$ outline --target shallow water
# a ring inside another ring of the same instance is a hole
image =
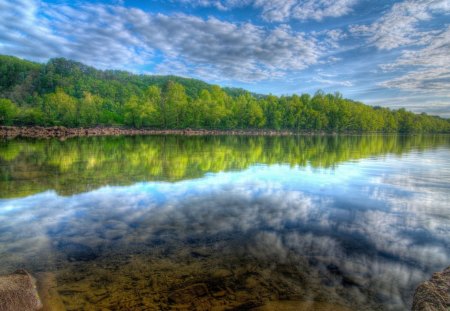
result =
[[[8,273],[23,267],[37,276],[46,303],[59,310],[248,310],[404,310],[409,308],[414,290],[419,283],[450,264],[450,136],[249,137],[175,137],[77,138],[66,140],[11,140],[0,142],[0,273]]]

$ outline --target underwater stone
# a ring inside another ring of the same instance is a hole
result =
[[[71,261],[88,261],[96,259],[98,256],[91,247],[88,246],[83,244],[71,242],[60,242],[58,245],[58,249],[64,253],[66,254],[68,260]]]
[[[412,310],[415,311],[446,311],[450,310],[450,266],[441,272],[434,273],[431,279],[420,284],[416,290],[414,296]]]
[[[43,307],[36,288],[36,281],[29,273],[24,270],[17,270],[17,271],[9,275],[0,276],[0,311],[30,311],[39,310]]]

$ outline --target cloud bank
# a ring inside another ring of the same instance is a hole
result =
[[[350,27],[350,32],[355,35],[365,37],[368,45],[373,46],[380,50],[391,50],[399,48],[404,48],[397,59],[393,62],[381,65],[382,69],[388,71],[398,70],[404,73],[394,78],[381,82],[379,86],[390,88],[394,88],[411,91],[433,92],[440,91],[446,93],[450,86],[450,62],[448,56],[450,52],[450,27],[446,25],[437,27],[424,27],[424,23],[434,21],[440,16],[448,16],[450,12],[450,0],[433,0],[423,1],[409,0],[395,4],[381,17],[370,25],[354,25]]]
[[[78,7],[55,5],[23,0],[18,4],[0,0],[0,27],[1,53],[41,60],[51,57],[62,56],[100,67],[133,68],[140,64],[153,64],[158,60],[154,73],[169,73],[178,72],[188,75],[200,76],[207,73],[213,77],[233,79],[241,81],[251,81],[284,76],[287,71],[298,71],[318,62],[324,52],[316,38],[294,30],[287,25],[282,25],[269,29],[249,23],[234,23],[220,20],[214,17],[204,18],[179,13],[171,15],[144,12],[143,10],[121,6],[86,4]]]

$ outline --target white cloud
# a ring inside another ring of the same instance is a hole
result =
[[[423,23],[432,21],[439,17],[450,13],[450,0],[429,0],[425,1],[410,0],[394,4],[386,14],[370,25],[358,25],[350,27],[350,32],[356,35],[367,37],[367,43],[376,47],[380,50],[390,50],[398,48],[403,48],[398,58],[394,61],[380,66],[385,72],[397,70],[401,74],[396,77],[378,83],[379,86],[410,91],[429,92],[441,92],[446,93],[450,87],[450,62],[448,56],[450,52],[450,27],[440,24],[438,28],[423,27]]]
[[[149,58],[152,52],[152,48],[144,45],[126,28],[126,22],[118,17],[114,17],[109,7],[88,5],[78,9],[67,6],[61,6],[51,5],[36,1],[24,1],[12,2],[0,0],[0,53],[14,55],[40,61],[53,57],[65,57],[85,62],[100,67],[128,68]]]
[[[434,35],[428,38],[426,45],[418,49],[410,50],[406,50],[402,52],[401,56],[397,59],[395,63],[384,65],[381,67],[385,70],[390,70],[404,66],[415,66],[436,67],[441,68],[450,66],[450,64],[448,56],[450,52],[450,26],[440,31],[435,31]]]
[[[369,25],[355,25],[350,27],[350,30],[353,34],[367,37],[368,44],[376,46],[380,50],[389,50],[403,46],[414,45],[422,45],[428,43],[436,32],[429,30],[419,30],[419,23],[432,19],[434,14],[443,13],[450,13],[450,0],[410,0],[394,4],[388,12],[375,22]]]
[[[351,12],[353,7],[357,2],[357,0],[245,0],[241,1],[233,0],[173,0],[195,6],[212,7],[222,10],[229,10],[234,8],[250,6],[261,10],[261,15],[266,21],[275,22],[279,22],[286,21],[290,19],[303,20],[315,20],[319,21],[327,17],[338,17],[343,16]]]
[[[336,50],[340,48],[340,42],[348,37],[348,33],[345,32],[341,29],[331,29],[323,31],[317,32],[315,34],[322,37],[323,43],[327,45],[328,47],[332,49],[336,49]]]
[[[447,95],[450,88],[450,62],[449,58],[450,52],[450,26],[431,38],[426,46],[416,50],[409,50],[403,51],[400,57],[393,63],[383,65],[382,68],[387,71],[405,68],[413,68],[409,72],[393,79],[380,83],[381,86],[392,88],[396,88],[410,90],[441,92]]]
[[[170,63],[176,60],[189,63],[193,66],[191,74],[197,74],[205,69],[210,72],[214,72],[217,76],[233,78],[239,80],[257,80],[278,76],[289,70],[302,70],[312,64],[317,63],[323,52],[314,37],[307,38],[305,34],[292,31],[288,26],[281,26],[271,30],[266,30],[249,23],[241,24],[235,24],[212,18],[206,20],[196,17],[180,14],[174,17],[159,14],[154,16],[148,16],[146,23],[139,31],[142,35],[144,41],[165,54]],[[149,31],[153,29],[158,29],[158,31]]]
[[[326,85],[334,86],[338,86],[349,87],[353,86],[353,83],[350,81],[346,80],[340,81],[342,80],[335,80],[327,79],[319,77],[315,77],[317,78],[313,78],[313,81]]]
[[[425,92],[417,92],[413,95],[404,94],[401,92],[392,97],[371,99],[364,99],[364,102],[370,105],[377,106],[383,106],[388,107],[392,109],[397,109],[404,108],[415,113],[422,113],[424,112],[430,115],[438,115],[445,118],[450,118],[450,96],[438,97],[430,96],[430,94]]]
[[[352,11],[352,7],[358,2],[355,0],[310,0],[306,1],[297,1],[297,5],[293,9],[293,18],[303,20],[312,19],[317,20],[321,20],[327,17],[338,17],[346,15]]]
[[[237,24],[212,18],[206,19],[183,14],[169,15],[147,13],[138,9],[115,6],[85,4],[78,7],[44,4],[39,2],[27,1],[19,5],[0,0],[0,52],[38,60],[44,60],[50,57],[61,56],[84,62],[99,67],[132,68],[140,64],[150,64],[156,54],[162,55],[163,61],[159,68],[167,72],[173,71],[179,74],[196,75],[207,73],[217,78],[230,78],[242,81],[251,81],[282,76],[288,71],[298,71],[318,62],[324,51],[315,38],[300,32],[293,31],[289,26],[281,25],[269,30],[250,23]]]
[[[450,85],[450,72],[449,68],[433,68],[429,69],[422,69],[414,71],[409,72],[396,78],[381,82],[379,85],[384,87],[391,88],[395,88],[408,90],[425,91],[427,92],[440,91],[448,92]]]
[[[56,36],[50,31],[46,20],[38,20],[37,15],[39,7],[37,2],[23,0],[13,1],[0,0],[0,52],[5,53],[16,54],[28,49],[30,56],[37,58],[42,57],[50,53],[60,51],[65,42],[65,40]],[[40,43],[40,48],[36,48],[36,40]]]

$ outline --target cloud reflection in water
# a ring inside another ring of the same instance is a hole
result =
[[[450,199],[450,172],[447,149],[422,153],[412,153],[402,158],[371,159],[345,164],[333,169],[314,169],[310,167],[290,167],[286,165],[255,165],[243,171],[211,174],[199,179],[181,181],[176,183],[158,182],[139,183],[125,187],[104,187],[91,192],[64,197],[50,191],[20,199],[0,200],[0,256],[5,258],[4,271],[19,263],[26,266],[32,261],[44,265],[52,262],[55,244],[71,242],[87,245],[100,254],[107,249],[121,250],[132,245],[150,248],[155,241],[169,239],[173,243],[206,243],[212,240],[223,241],[238,253],[242,251],[258,260],[270,260],[280,263],[288,262],[288,258],[303,258],[319,269],[348,277],[361,301],[367,299],[362,288],[389,302],[391,308],[406,309],[412,291],[419,281],[427,279],[431,272],[442,268],[450,263],[450,212],[447,205]],[[47,261],[38,259],[46,256]]]

